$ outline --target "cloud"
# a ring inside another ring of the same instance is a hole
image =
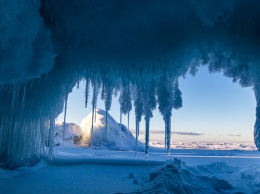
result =
[[[200,133],[188,132],[172,132],[172,134],[183,135],[197,136],[206,135],[204,133]]]
[[[171,134],[180,135],[195,136],[197,136],[206,135],[203,133],[187,132],[184,132],[172,131]],[[166,132],[159,130],[150,130],[150,134],[163,134]],[[140,134],[145,134],[145,132],[146,131],[142,130],[141,129]],[[135,133],[135,131],[133,130],[130,131],[133,133]]]
[[[239,134],[229,134],[226,136],[237,137],[241,137],[241,135]]]

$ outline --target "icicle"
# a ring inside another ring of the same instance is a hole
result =
[[[145,136],[145,147],[146,161],[148,159],[149,147],[149,126],[150,118],[146,118],[145,121],[146,126],[144,127],[146,127]]]
[[[139,129],[139,123],[137,119],[136,120],[136,148],[135,155],[137,158],[138,148],[138,135],[139,131],[138,133]]]
[[[91,147],[90,145],[91,149],[92,150],[93,136],[93,129],[94,125],[93,127],[94,121],[94,104],[92,107],[92,120],[91,133]]]
[[[128,113],[128,132],[129,130],[129,123],[130,111]]]
[[[101,100],[105,100],[106,96],[105,88],[104,82],[104,80],[102,84],[101,95]]]
[[[23,94],[22,100],[21,111],[21,115],[22,115],[24,107],[24,104],[26,92],[26,85],[24,85]]]
[[[95,122],[96,124],[97,114],[97,109],[95,105]]]
[[[140,122],[138,122],[137,130],[138,132],[137,137],[139,137],[140,126]]]
[[[108,139],[108,134],[107,123],[107,119],[108,115],[107,115],[109,110],[110,110],[112,102],[113,88],[111,84],[108,85],[108,83],[105,88],[106,88],[106,95],[105,102],[106,118],[106,130],[105,128],[106,132],[106,136]]]
[[[168,140],[167,135],[167,122],[165,120],[165,141],[164,142],[165,146],[165,150],[167,147],[167,138]]]
[[[77,89],[79,89],[80,78],[79,77],[79,72],[78,74],[77,85]]]
[[[21,84],[13,84],[12,88],[11,97],[12,95],[11,107],[11,111],[10,111],[12,115],[15,114],[17,103],[19,99],[20,85]]]
[[[65,97],[65,103],[64,107],[65,105],[64,110],[64,115],[63,130],[63,147],[65,143],[65,132],[66,118],[67,107],[68,93],[67,93]]]
[[[53,153],[53,140],[54,132],[55,120],[54,118],[50,118],[50,122],[49,135],[49,157],[52,161]]]
[[[168,121],[168,126],[167,124],[168,128],[168,146],[167,144],[168,155],[170,155],[171,141],[171,117],[169,114]]]
[[[105,128],[106,137],[107,139],[107,109],[106,111],[106,130]]]
[[[98,94],[98,89],[96,77],[94,74],[93,88],[93,92],[92,107],[92,121],[91,136],[91,150],[92,148],[93,139],[93,135],[94,119],[94,115],[96,115],[96,112],[94,112],[96,107]]]
[[[125,115],[130,112],[132,108],[131,95],[129,84],[129,82],[126,86],[126,83],[123,82],[122,85],[119,99],[120,107],[121,114],[124,114]],[[129,125],[128,128],[129,130]],[[119,116],[121,117],[121,115]],[[121,118],[119,119],[121,120]],[[129,118],[129,115],[128,116]]]
[[[171,113],[167,113],[164,117],[165,124],[166,128],[166,135],[167,139],[166,140],[166,146],[168,154],[169,155],[170,155],[171,139]]]
[[[86,82],[85,95],[85,108],[87,108],[88,101],[89,91],[89,80],[90,79],[86,78]]]

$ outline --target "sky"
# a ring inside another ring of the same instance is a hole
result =
[[[207,67],[201,67],[194,78],[190,73],[184,78],[179,78],[179,86],[182,93],[183,103],[183,107],[177,110],[173,110],[173,115],[171,119],[172,125],[172,141],[216,142],[226,142],[249,143],[253,142],[253,134],[255,118],[255,111],[256,103],[254,93],[251,87],[243,88],[237,83],[233,83],[231,79],[226,77],[221,73],[209,74]],[[92,95],[90,92],[88,107],[85,109],[84,98],[85,80],[80,82],[79,89],[75,86],[69,95],[68,100],[66,122],[72,122],[80,125],[82,119],[86,117],[91,111],[91,105]],[[161,131],[164,131],[164,123],[161,115],[157,108],[153,113],[154,115],[150,122],[151,140],[164,140],[164,134],[157,134]],[[119,103],[117,97],[113,97],[111,111],[109,112],[119,123]],[[134,110],[132,110],[130,116],[130,130],[135,130]],[[99,97],[97,108],[104,109],[104,103]],[[62,122],[64,116],[62,112],[57,119],[58,122]],[[139,129],[144,130],[145,126],[143,118]],[[123,118],[123,124],[127,125],[127,114]]]

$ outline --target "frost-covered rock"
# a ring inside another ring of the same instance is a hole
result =
[[[83,131],[80,126],[74,123],[66,123],[65,126],[65,140],[64,144],[67,145],[79,145],[83,135]],[[63,144],[63,123],[56,123],[54,133],[54,146],[58,146]]]
[[[94,118],[93,139],[92,146],[98,148],[104,148],[114,150],[134,150],[135,148],[135,139],[131,132],[126,128],[126,126],[122,124],[120,129],[120,124],[116,122],[112,116],[108,114],[107,117],[107,130],[108,132],[106,137],[105,128],[105,111],[100,109],[96,109],[96,122]],[[85,145],[90,146],[91,136],[92,117],[92,113],[90,113],[87,117],[83,119],[80,125],[84,133],[81,145]],[[139,145],[141,150],[143,149],[143,145],[139,141]]]

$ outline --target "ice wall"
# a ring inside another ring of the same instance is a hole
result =
[[[49,71],[52,67],[55,54],[53,52],[50,30],[46,28],[42,21],[43,21],[42,17],[40,16],[39,9],[41,5],[41,0],[16,0],[10,1],[0,0],[0,32],[1,36],[0,41],[0,71],[1,73],[0,84],[7,83],[15,83],[38,77],[42,74]]]
[[[70,92],[77,81],[78,74],[72,73],[71,69],[54,67],[47,75],[44,75],[39,78],[31,80],[26,83],[8,84],[0,86],[0,104],[1,108],[0,113],[0,161],[4,163],[7,168],[13,169],[25,165],[32,165],[38,161],[42,156],[46,148],[52,148],[53,143],[52,139],[54,130],[53,125],[55,119],[62,111],[66,94]],[[56,58],[56,63],[60,62],[58,58]]]
[[[256,120],[254,128],[254,138],[256,146],[258,149],[259,151],[260,149],[260,85],[258,84],[256,84],[254,89],[257,103],[256,112]]]

